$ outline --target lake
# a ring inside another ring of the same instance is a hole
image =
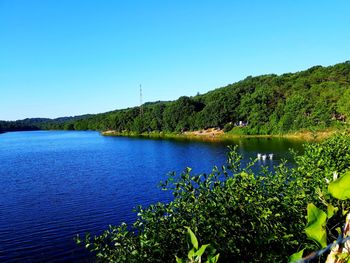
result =
[[[165,180],[169,171],[181,172],[185,167],[192,167],[195,173],[210,172],[214,165],[220,166],[225,163],[228,144],[238,144],[239,151],[244,157],[245,163],[251,158],[256,158],[257,153],[274,153],[274,160],[260,161],[260,164],[273,165],[279,164],[282,159],[290,160],[289,147],[300,151],[302,143],[281,139],[238,139],[233,142],[210,143],[181,140],[153,140],[138,138],[116,137],[105,137],[96,132],[54,131],[36,131],[4,133],[0,135],[0,262],[92,262],[93,258],[83,249],[75,244],[73,239],[76,235],[88,232],[99,234],[111,224],[116,225],[122,222],[131,222],[136,216],[131,210],[138,205],[148,205],[155,202],[171,200],[171,194],[160,190],[157,186],[161,180]]]

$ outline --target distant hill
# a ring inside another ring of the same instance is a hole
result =
[[[54,129],[55,127],[58,129],[62,129],[62,125],[63,125],[68,122],[73,121],[81,120],[81,119],[90,117],[91,115],[87,114],[87,115],[76,116],[72,117],[61,117],[53,119],[47,118],[27,118],[22,120],[12,121],[0,121],[0,133],[2,132],[15,131],[26,131],[37,130]]]
[[[304,71],[279,75],[270,74],[254,77],[250,76],[241,81],[211,91],[205,94],[189,97],[184,96],[175,101],[146,103],[143,106],[143,115],[140,117],[140,108],[136,107],[99,114],[55,119],[56,120],[36,119],[27,119],[20,122],[30,126],[42,129],[100,130],[132,131],[138,133],[154,131],[178,132],[188,130],[195,130],[213,127],[223,128],[234,133],[249,134],[277,134],[298,131],[305,129],[311,130],[323,129],[331,127],[340,128],[347,126],[350,118],[350,61],[327,67],[315,66]]]

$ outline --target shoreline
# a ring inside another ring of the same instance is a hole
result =
[[[240,139],[251,138],[262,138],[269,139],[276,138],[293,140],[304,141],[321,141],[337,133],[345,132],[349,134],[350,130],[325,130],[316,132],[306,131],[302,131],[293,133],[283,134],[257,135],[251,135],[237,134],[225,133],[221,130],[215,129],[209,129],[203,130],[179,133],[154,132],[144,133],[139,134],[132,132],[120,132],[112,130],[104,131],[100,131],[101,135],[105,136],[136,137],[140,138],[159,139],[177,139],[192,140],[212,142],[220,142]]]

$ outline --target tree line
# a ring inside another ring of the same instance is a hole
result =
[[[129,132],[142,133],[154,131],[179,132],[210,128],[220,128],[233,133],[252,134],[277,134],[298,131],[305,129],[324,129],[330,127],[342,127],[350,117],[350,61],[327,67],[315,66],[307,70],[294,73],[288,73],[280,75],[271,74],[254,77],[249,76],[243,80],[209,92],[205,94],[189,97],[183,96],[175,101],[146,103],[143,106],[143,114],[141,115],[139,107],[117,110],[105,113],[77,117],[59,121],[52,120],[33,124],[38,129],[92,130],[114,130],[120,132]],[[240,121],[245,124],[243,128],[236,124]],[[4,127],[0,124],[0,130]]]

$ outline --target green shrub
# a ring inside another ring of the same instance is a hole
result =
[[[224,132],[228,132],[232,130],[234,128],[234,124],[231,122],[226,124],[225,123],[223,130]]]
[[[172,191],[175,200],[166,204],[158,203],[145,208],[137,207],[138,218],[129,228],[124,224],[118,227],[111,227],[101,235],[93,238],[87,237],[84,243],[91,251],[95,251],[98,259],[102,261],[125,262],[175,262],[175,255],[179,258],[186,258],[188,249],[187,241],[183,238],[186,234],[185,226],[189,227],[197,234],[198,242],[202,244],[210,244],[220,255],[220,262],[285,262],[289,255],[303,247],[306,251],[313,251],[318,247],[304,236],[306,207],[309,202],[317,204],[322,203],[317,190],[327,188],[325,177],[329,178],[335,169],[340,173],[349,169],[350,161],[349,151],[350,147],[348,139],[344,136],[337,136],[324,142],[305,145],[305,154],[296,157],[296,168],[287,168],[283,162],[271,173],[263,166],[259,172],[254,174],[251,169],[253,161],[243,168],[240,162],[242,158],[233,148],[228,155],[227,164],[219,168],[215,166],[210,174],[193,175],[189,167],[180,175],[170,174],[168,179],[162,184],[163,189]]]

